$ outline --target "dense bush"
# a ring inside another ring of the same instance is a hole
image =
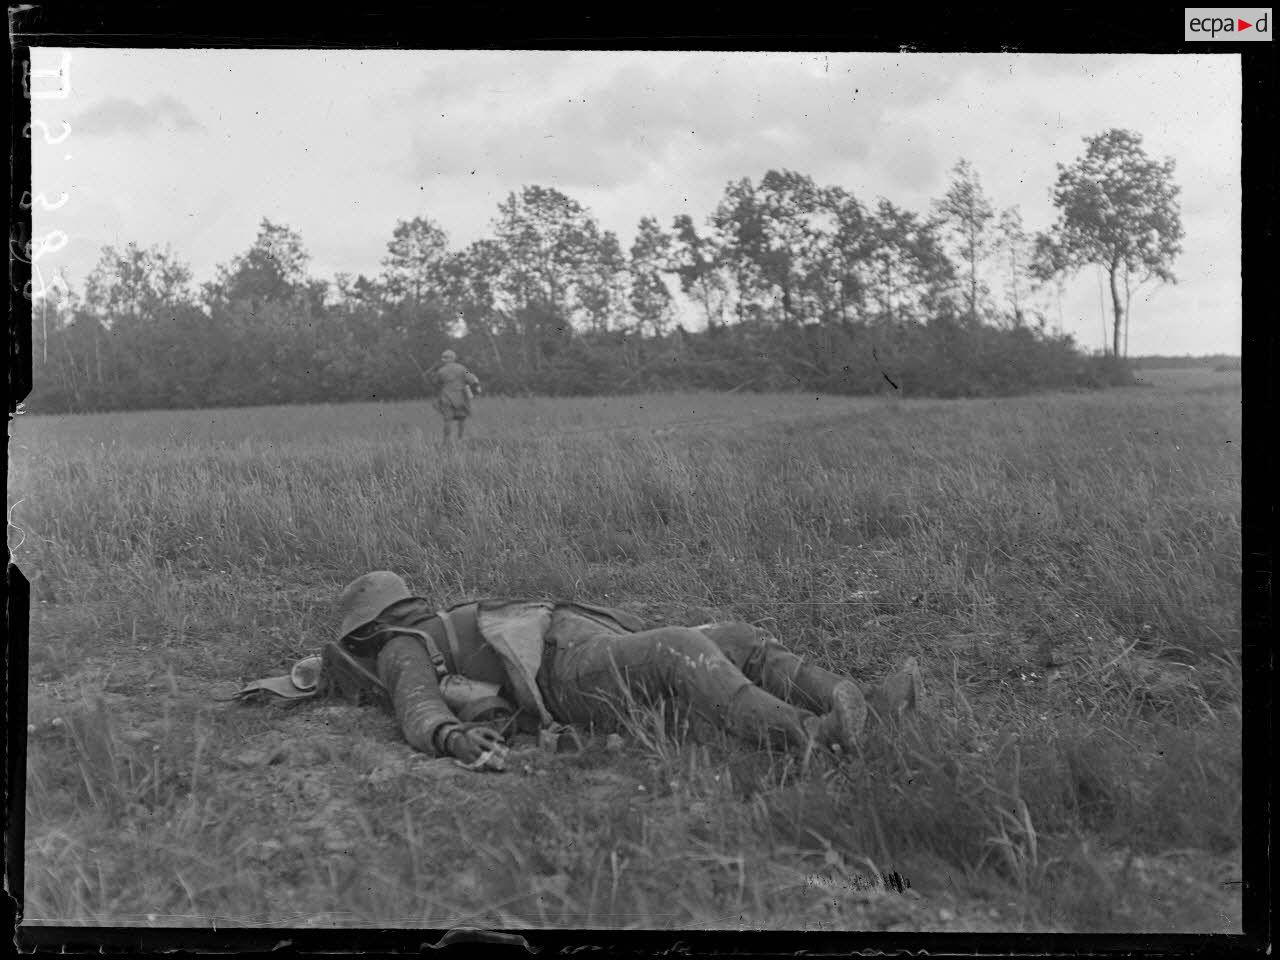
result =
[[[445,346],[452,345],[493,394],[563,396],[695,389],[765,391],[793,390],[859,395],[889,392],[910,396],[995,396],[1050,389],[1093,388],[1133,382],[1126,362],[1081,354],[1072,340],[1025,327],[967,326],[945,319],[930,324],[773,327],[734,327],[640,339],[612,331],[577,333],[528,359],[514,338],[436,338],[424,344],[413,335],[384,330],[367,339],[331,314],[306,327],[236,328],[190,308],[166,323],[138,332],[105,329],[83,316],[50,338],[48,360],[36,350],[33,390],[26,404],[31,413],[409,399],[425,396],[430,391],[424,373]]]

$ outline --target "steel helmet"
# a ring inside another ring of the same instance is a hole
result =
[[[454,362],[457,358],[457,354],[451,349],[446,349],[441,356],[442,362]]]
[[[361,627],[373,622],[381,613],[394,604],[413,596],[402,578],[391,571],[375,571],[366,574],[351,582],[344,590],[338,602],[338,612],[341,618],[338,640],[342,640]]]

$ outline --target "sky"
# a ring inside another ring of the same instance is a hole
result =
[[[263,217],[297,230],[311,255],[311,274],[330,280],[338,273],[376,275],[397,221],[425,215],[443,226],[454,249],[490,234],[499,201],[527,184],[555,187],[582,203],[629,248],[639,218],[653,215],[665,226],[683,212],[704,223],[730,181],[785,167],[845,188],[869,206],[880,196],[923,214],[946,191],[955,162],[969,159],[997,211],[1017,204],[1029,231],[1046,229],[1057,216],[1050,197],[1058,169],[1083,154],[1083,139],[1115,126],[1137,131],[1152,158],[1174,157],[1186,235],[1173,286],[1148,286],[1133,297],[1129,349],[1132,354],[1240,353],[1241,338],[1240,239],[1241,78],[1237,55],[862,54],[711,52],[162,50],[158,49],[32,49],[32,71],[65,67],[61,79],[35,74],[35,91],[66,94],[32,99],[32,165],[33,227],[39,283],[59,274],[79,290],[105,245],[168,245],[201,282],[252,244]],[[1048,314],[1086,348],[1100,348],[1104,334],[1100,278],[1093,271],[1078,276]]]

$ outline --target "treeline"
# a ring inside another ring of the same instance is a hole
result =
[[[563,395],[688,388],[767,390],[792,389],[847,393],[901,390],[912,395],[964,396],[1128,382],[1127,366],[1113,358],[1084,356],[1070,339],[1047,331],[1044,297],[1078,262],[1070,257],[1071,231],[1028,238],[1016,208],[995,214],[972,167],[961,160],[946,194],[924,216],[880,198],[868,205],[840,186],[821,186],[803,174],[784,170],[730,183],[716,208],[701,224],[682,214],[667,229],[644,217],[628,250],[580,204],[557,190],[529,185],[500,203],[489,236],[457,250],[435,222],[422,216],[397,223],[377,276],[340,274],[331,282],[309,276],[306,247],[297,232],[264,219],[253,245],[196,289],[189,269],[167,247],[106,247],[80,292],[58,282],[33,305],[33,412],[239,405],[420,397],[426,392],[425,374],[446,346],[454,347],[492,392]]]
[[[1152,369],[1212,369],[1218,371],[1241,370],[1241,357],[1237,355],[1216,354],[1203,356],[1181,355],[1147,355],[1132,357],[1130,362],[1135,370]]]

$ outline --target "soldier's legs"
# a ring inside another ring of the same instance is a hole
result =
[[[804,721],[813,714],[780,699],[755,684],[734,665],[706,633],[688,628],[668,627],[630,634],[583,626],[580,621],[559,630],[553,618],[551,654],[541,684],[558,720],[606,728],[615,727],[629,697],[639,699],[668,698],[692,711],[699,718],[752,742],[805,748],[809,740]]]
[[[743,622],[722,622],[699,627],[748,678],[776,697],[816,713],[823,713],[835,707],[833,695],[837,688],[855,682],[804,660],[784,647],[766,631]],[[901,667],[879,684],[863,691],[872,716],[886,719],[917,705],[923,694],[918,666],[914,658],[908,658]]]
[[[743,622],[722,622],[699,627],[743,674],[775,697],[817,713],[825,712],[832,707],[831,695],[837,684],[850,681],[804,660],[784,647],[766,631]]]
[[[458,417],[456,420],[456,425],[457,437],[460,441],[463,438],[465,421],[465,417]]]

